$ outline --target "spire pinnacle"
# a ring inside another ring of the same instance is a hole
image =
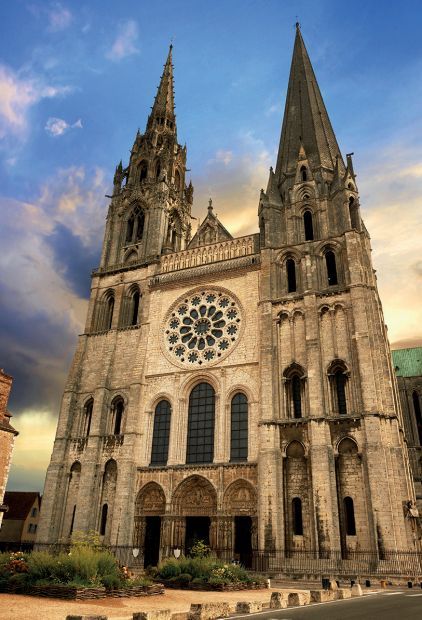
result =
[[[147,127],[151,128],[154,123],[154,121],[161,125],[165,124],[166,128],[176,131],[175,117],[173,69],[172,56],[173,44],[171,43],[169,47],[169,51],[157,91],[150,115],[149,116]]]
[[[305,149],[311,167],[322,166],[329,169],[334,169],[336,164],[336,157],[339,157],[339,164],[344,170],[344,163],[337,142],[303,39],[299,22],[296,22],[296,32],[285,108],[276,171],[276,177],[280,181],[283,173],[292,173],[296,168],[299,152],[301,148]]]

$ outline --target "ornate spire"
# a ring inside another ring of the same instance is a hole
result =
[[[167,58],[152,109],[148,119],[147,129],[151,129],[154,125],[171,130],[176,132],[174,96],[172,53],[173,47],[171,43]]]
[[[305,149],[311,168],[321,166],[333,170],[336,165],[336,157],[339,157],[339,165],[344,169],[344,163],[337,142],[301,33],[299,23],[296,23],[296,33],[281,135],[276,171],[276,178],[280,181],[283,173],[293,173],[296,169],[300,147]]]

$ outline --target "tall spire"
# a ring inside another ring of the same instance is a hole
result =
[[[176,131],[175,117],[173,73],[172,54],[173,45],[171,43],[167,58],[155,98],[152,110],[149,116],[147,126],[148,129],[152,127],[154,123],[159,124],[164,122],[166,127]],[[157,120],[161,118],[161,122]]]
[[[296,169],[299,151],[301,147],[305,150],[311,169],[320,166],[334,170],[336,162],[338,156],[340,166],[345,166],[323,100],[302,36],[299,24],[296,22],[296,33],[287,94],[276,171],[276,178],[280,181],[283,173],[293,173]]]

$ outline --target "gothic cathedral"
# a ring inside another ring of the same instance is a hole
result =
[[[52,458],[47,473],[38,543],[68,542],[75,531],[96,530],[107,545],[138,550],[146,567],[178,548],[187,553],[196,539],[204,540],[211,548],[250,565],[255,553],[311,551],[327,557],[334,552],[346,557],[352,551],[384,552],[413,549],[413,533],[404,506],[414,498],[395,379],[371,255],[370,238],[361,217],[358,191],[351,155],[342,156],[298,25],[297,28],[276,168],[270,170],[267,189],[260,194],[258,207],[259,233],[234,239],[215,215],[211,201],[204,221],[191,236],[192,183],[185,182],[187,150],[177,142],[171,46],[145,132],[137,133],[127,168],[118,164],[107,218],[100,267],[94,271],[85,331],[79,341],[64,393]]]

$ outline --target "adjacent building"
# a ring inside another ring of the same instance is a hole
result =
[[[26,492],[8,491],[5,495],[5,502],[8,506],[8,510],[4,517],[2,527],[0,530],[0,549],[10,549],[12,550],[32,548],[36,539],[41,503],[41,495],[37,492]]]
[[[15,438],[19,434],[10,424],[11,413],[8,411],[7,407],[12,385],[13,379],[10,375],[6,374],[3,369],[0,369],[0,531],[1,531],[3,515],[8,510],[7,502],[4,498],[10,467]]]
[[[419,514],[422,515],[422,347],[392,350],[393,364],[397,378],[404,424],[404,430],[407,442],[411,469],[416,491],[416,497]]]
[[[413,550],[416,545],[408,508],[415,500],[397,388],[371,254],[370,238],[361,216],[359,193],[351,155],[342,156],[298,25],[295,41],[278,155],[257,205],[259,232],[235,239],[217,218],[212,203],[198,231],[191,236],[192,182],[186,180],[187,149],[178,142],[175,112],[171,47],[144,133],[136,134],[128,165],[118,164],[107,218],[100,266],[94,271],[85,332],[80,337],[64,393],[53,452],[46,479],[38,540],[43,544],[69,540],[75,530],[98,530],[105,544],[139,547],[146,566],[178,547],[187,552],[195,540],[203,539],[214,549],[248,563],[258,550],[288,554],[311,551],[322,557],[347,557],[352,551],[368,551],[381,558],[389,552]]]

